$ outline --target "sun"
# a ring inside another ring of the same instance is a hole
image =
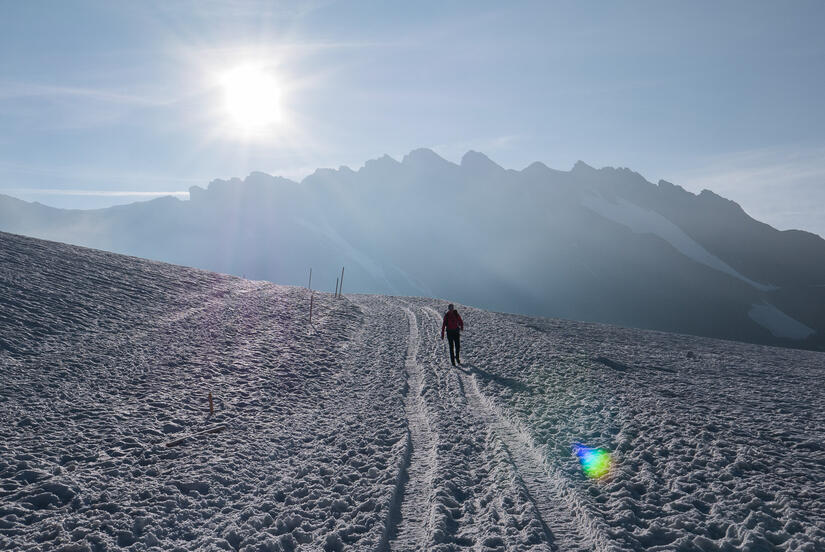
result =
[[[245,132],[253,132],[266,130],[278,124],[282,119],[281,100],[281,86],[274,74],[261,67],[253,65],[241,65],[230,70],[223,74],[220,82],[224,97],[224,105],[227,118],[232,125]]]

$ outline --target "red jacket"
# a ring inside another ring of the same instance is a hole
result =
[[[445,328],[448,330],[454,330],[459,329],[463,330],[463,321],[460,316],[456,310],[448,311],[444,316],[441,331],[441,337],[444,337]]]

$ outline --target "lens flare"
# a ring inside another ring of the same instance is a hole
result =
[[[588,478],[595,479],[601,478],[610,472],[612,465],[612,460],[608,451],[601,448],[589,448],[577,443],[573,445],[573,450],[578,457],[580,461],[583,471]]]

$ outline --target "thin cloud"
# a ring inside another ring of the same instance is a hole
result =
[[[95,170],[84,167],[62,166],[49,167],[14,163],[0,161],[0,173],[52,177],[58,179],[65,179],[91,181],[100,181],[108,183],[118,182],[122,185],[129,185],[153,183],[157,186],[191,185],[208,182],[212,177],[196,178],[182,178],[148,173],[134,172],[127,173],[115,171]]]
[[[32,83],[14,82],[3,82],[0,86],[0,100],[37,97],[41,98],[70,97],[122,104],[145,106],[161,106],[173,103],[169,100],[164,100],[115,92],[110,90],[56,85],[48,85]]]
[[[12,188],[10,189],[0,189],[0,193],[4,193],[8,195],[55,195],[78,196],[119,197],[139,197],[162,196],[189,197],[189,191],[147,191],[125,190],[91,190],[69,189],[18,188]]]

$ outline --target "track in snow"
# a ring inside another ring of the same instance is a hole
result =
[[[540,452],[532,443],[531,439],[502,413],[499,408],[480,391],[476,378],[470,366],[468,372],[459,368],[458,373],[464,389],[469,410],[493,429],[507,447],[510,459],[534,505],[549,536],[554,549],[560,552],[606,550],[610,549],[608,540],[596,523],[580,506],[580,501],[566,479],[545,463]],[[437,324],[441,319],[440,315],[430,307],[425,307],[426,311],[435,317]]]
[[[416,319],[412,311],[404,307],[409,321],[410,330],[405,364],[408,386],[405,402],[405,408],[408,422],[410,445],[410,451],[404,475],[406,479],[401,496],[400,510],[389,546],[392,551],[414,551],[426,549],[428,536],[428,523],[432,504],[433,476],[437,459],[436,444],[437,440],[431,429],[421,395],[422,389],[422,379],[421,368],[416,360],[419,344],[419,337]]]

